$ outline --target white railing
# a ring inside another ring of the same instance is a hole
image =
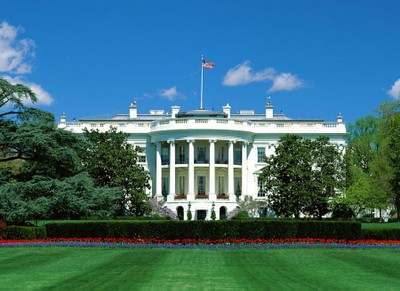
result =
[[[94,121],[88,122],[75,122],[59,123],[60,128],[68,128],[73,131],[80,131],[86,128],[90,129],[95,128],[101,131],[107,131],[111,126],[126,132],[143,132],[141,133],[173,130],[188,129],[208,129],[225,130],[246,131],[252,133],[341,133],[346,133],[345,123],[327,122],[305,122],[292,120],[290,121],[257,121],[253,122],[244,120],[213,118],[205,118],[200,118],[164,119],[152,122],[121,121],[115,122],[98,122]]]

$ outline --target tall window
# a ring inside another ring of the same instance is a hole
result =
[[[205,176],[198,176],[198,194],[205,194]]]
[[[234,147],[234,164],[237,165],[241,165],[242,163],[242,148],[240,147]]]
[[[265,190],[265,186],[263,182],[259,180],[258,183],[258,197],[265,197],[266,193]]]
[[[218,179],[218,194],[225,194],[224,187],[224,178],[223,176],[219,176]]]
[[[185,176],[180,176],[179,179],[179,194],[185,194]]]
[[[234,180],[235,190],[235,194],[236,196],[240,196],[242,194],[241,185],[241,178],[239,177],[235,177]]]
[[[220,147],[218,152],[217,159],[217,163],[221,164],[224,163],[225,159],[225,147],[221,146],[223,147]]]
[[[168,195],[169,191],[169,178],[167,177],[162,177],[162,195],[164,196]]]
[[[205,163],[205,147],[203,146],[199,146],[198,149],[197,161],[200,163]]]
[[[181,164],[187,163],[185,161],[185,150],[184,146],[179,146],[179,158],[178,162]]]
[[[263,163],[265,160],[265,147],[257,147],[257,162],[259,163]]]
[[[162,147],[161,150],[161,154],[162,164],[164,165],[169,164],[169,148],[167,147]]]

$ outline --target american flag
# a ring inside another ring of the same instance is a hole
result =
[[[214,62],[207,61],[203,60],[202,63],[202,67],[204,68],[213,69],[215,65]]]

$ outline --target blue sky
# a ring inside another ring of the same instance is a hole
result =
[[[133,99],[137,101],[140,113],[147,113],[151,109],[163,109],[169,113],[172,105],[180,105],[182,111],[200,108],[201,55],[215,63],[215,69],[205,69],[203,104],[205,108],[219,110],[228,102],[234,112],[248,108],[262,114],[267,97],[271,96],[276,111],[282,111],[292,118],[306,118],[333,121],[339,111],[348,123],[373,112],[382,102],[399,98],[400,84],[400,1],[391,0],[383,1],[306,1],[250,1],[215,0],[189,1],[125,1],[119,0],[101,1],[0,0],[0,75],[14,82],[21,82],[33,88],[41,100],[37,106],[53,113],[57,120],[63,111],[67,114],[67,119],[117,113],[128,113],[128,108]]]

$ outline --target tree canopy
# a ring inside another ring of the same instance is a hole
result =
[[[263,169],[259,179],[265,183],[265,188],[268,192],[267,197],[270,206],[278,216],[291,217],[299,217],[301,213],[314,217],[321,218],[329,211],[329,201],[333,198],[338,195],[338,191],[343,187],[344,175],[344,167],[343,156],[340,150],[325,137],[320,137],[313,141],[296,135],[284,135],[279,141],[279,143],[275,150],[275,154],[266,158],[266,165]]]
[[[127,213],[130,215],[143,215],[149,212],[146,190],[150,188],[148,172],[144,170],[143,166],[138,163],[138,153],[142,150],[138,147],[134,147],[127,142],[128,133],[118,132],[115,128],[111,128],[107,132],[91,131],[85,130],[84,135],[89,144],[84,157],[84,166],[94,180],[96,185],[100,187],[106,186],[113,187],[121,187],[123,190],[123,194],[120,199],[120,207],[119,211],[121,215]]]

